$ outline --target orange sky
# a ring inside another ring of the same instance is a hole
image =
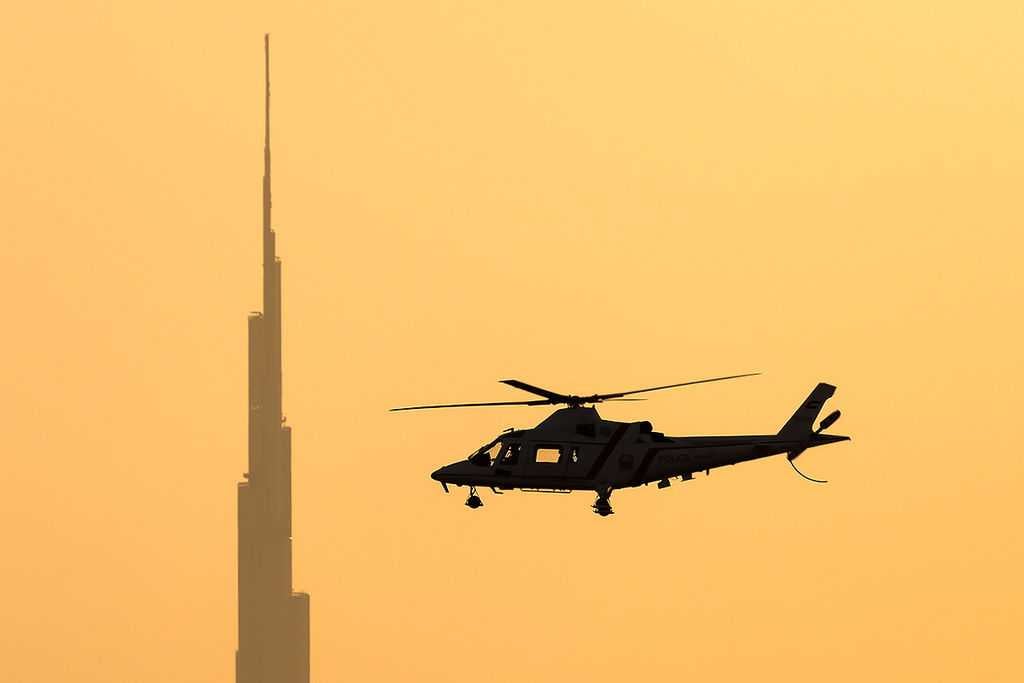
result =
[[[4,473],[0,679],[22,683],[232,681],[235,634],[235,484],[245,466],[246,312],[258,306],[263,31],[273,33],[275,227],[284,264],[285,411],[294,429],[296,587],[311,592],[313,680],[613,681],[640,675],[652,680],[1019,681],[1023,610],[1019,422],[1022,183],[1024,179],[1024,14],[1019,3],[676,2],[352,3],[129,2],[98,3],[23,3],[7,7],[0,31],[2,237]],[[388,415],[389,405],[522,398],[495,381],[509,376],[568,392],[610,391],[754,370],[767,374],[601,408],[608,419],[649,419],[666,434],[775,431],[817,380],[838,384],[839,432],[856,440],[805,455],[801,467],[832,482],[819,488],[797,478],[780,458],[715,472],[682,485],[617,492],[612,519],[590,513],[591,496],[488,495],[475,513],[430,481],[429,471],[466,454],[507,426],[529,427],[547,412],[529,408]]]

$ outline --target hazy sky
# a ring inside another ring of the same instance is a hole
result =
[[[1024,180],[1024,10],[1019,2],[427,2],[120,2],[11,4],[0,27],[0,137],[3,436],[0,679],[19,683],[232,681],[236,641],[235,486],[246,463],[246,313],[258,306],[263,32],[272,32],[275,226],[284,267],[285,411],[294,430],[295,585],[311,593],[313,681],[616,681],[641,676],[649,680],[1018,681],[1024,608],[1020,441],[1022,184]],[[394,404],[522,398],[495,381],[510,376],[565,392],[611,391],[751,370],[765,375],[602,407],[607,419],[650,420],[666,434],[774,432],[817,381],[832,381],[850,442],[807,454],[801,467],[832,482],[818,487],[797,478],[780,457],[719,471],[680,485],[617,492],[614,518],[593,516],[590,495],[484,494],[486,507],[473,513],[428,478],[432,469],[466,455],[506,426],[529,427],[547,414],[537,407],[389,415]]]

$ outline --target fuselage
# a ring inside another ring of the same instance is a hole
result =
[[[843,440],[847,437],[810,433],[796,438],[776,435],[698,436],[669,437],[653,430],[650,422],[618,422],[603,420],[593,407],[573,407],[557,410],[533,429],[508,431],[467,459],[451,464],[434,471],[432,478],[444,484],[492,487],[496,489],[607,490],[631,487],[680,476],[686,479],[694,473],[778,454],[800,452],[807,448]]]

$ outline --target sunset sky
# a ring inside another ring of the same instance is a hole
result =
[[[275,228],[283,264],[285,412],[293,431],[295,588],[311,593],[312,681],[465,681],[1021,681],[1024,456],[1020,443],[1024,193],[1024,6],[1018,2],[753,1],[267,2],[93,2],[11,3],[0,26],[0,178],[2,444],[0,679],[14,683],[230,683],[237,641],[235,487],[246,465],[246,313],[259,307],[263,32],[271,32]],[[838,431],[854,440],[805,454],[800,467],[831,482],[819,487],[796,477],[781,456],[697,476],[690,482],[616,492],[614,518],[591,514],[592,495],[484,494],[485,508],[468,511],[463,488],[446,495],[428,475],[511,427],[530,427],[548,415],[543,407],[389,414],[392,405],[524,398],[496,381],[508,376],[568,393],[607,392],[755,370],[763,376],[650,395],[650,401],[601,406],[605,419],[645,420],[667,434],[774,433],[819,380],[837,384]]]

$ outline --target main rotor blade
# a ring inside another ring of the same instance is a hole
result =
[[[719,381],[752,376],[758,375],[762,373],[747,373],[735,375],[718,377],[647,388],[622,392],[605,394],[599,394],[588,398],[588,400],[593,400],[600,401],[622,397],[628,395],[654,391],[685,386]]]
[[[553,400],[563,400],[569,397],[563,394],[542,388],[514,379],[504,379],[499,381],[509,386]]]
[[[541,405],[549,405],[553,402],[549,400],[536,400],[532,401],[492,402],[468,403],[445,404],[400,407],[388,409],[391,412],[428,409],[443,408],[468,407],[499,406],[503,406],[524,405],[528,406]]]

